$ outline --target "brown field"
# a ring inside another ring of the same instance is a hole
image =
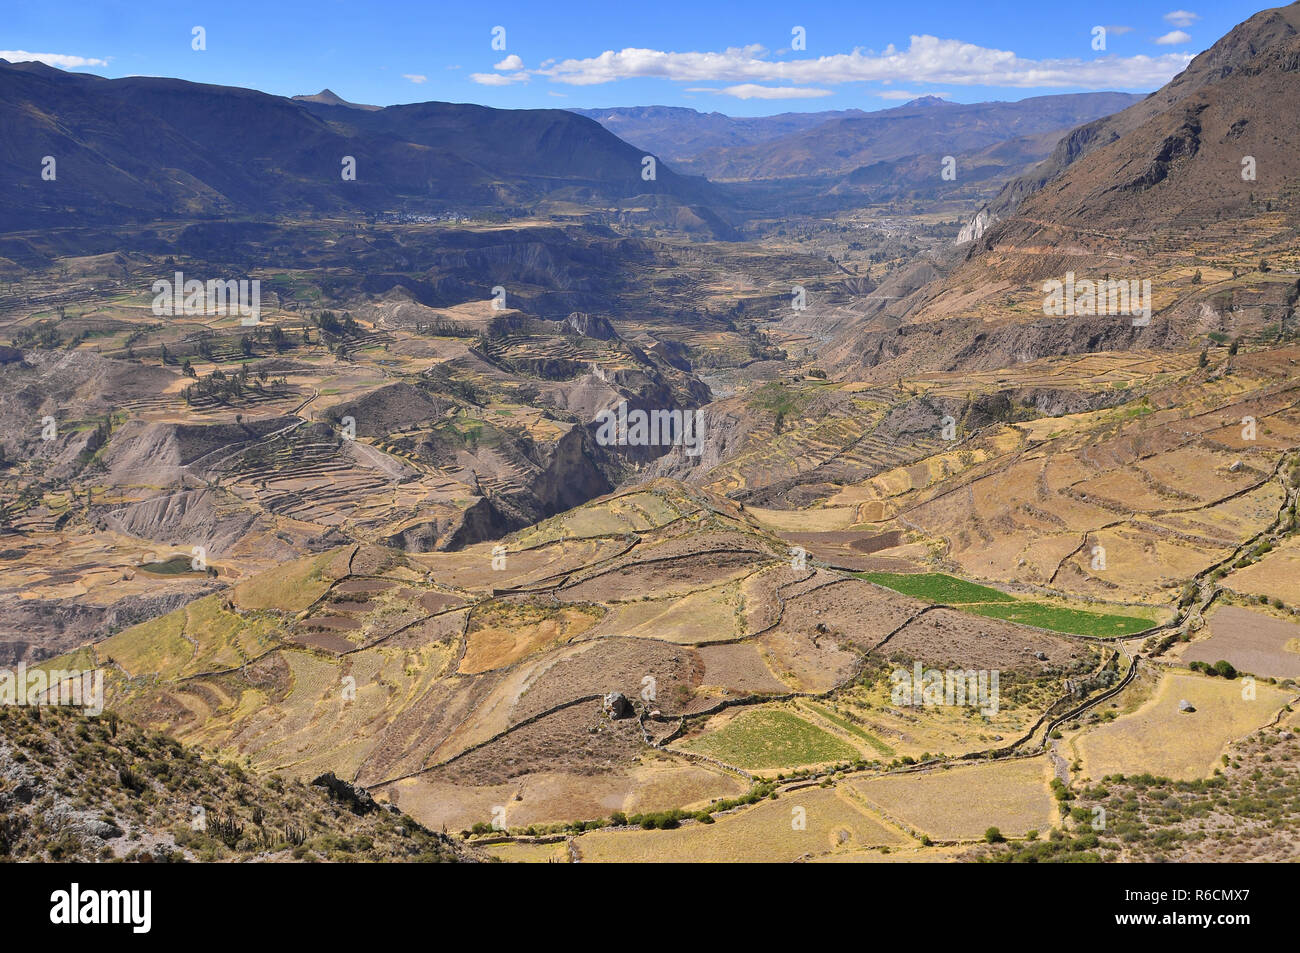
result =
[[[386,796],[419,821],[435,829],[464,830],[477,822],[492,823],[494,808],[504,808],[505,825],[511,829],[549,823],[604,818],[619,810],[628,813],[660,811],[690,805],[703,805],[712,799],[737,796],[746,787],[738,778],[707,766],[650,757],[643,761],[620,766],[613,771],[579,773],[547,770],[525,773],[497,784],[468,784],[461,780],[440,780],[434,775],[424,775],[381,786],[375,793]]]
[[[554,612],[537,607],[498,603],[473,617],[468,635],[468,643],[459,671],[463,674],[475,674],[507,666],[541,649],[565,643],[580,635],[594,624],[598,616],[597,611],[567,608]]]
[[[1267,677],[1286,678],[1300,677],[1300,624],[1247,608],[1225,605],[1216,608],[1207,619],[1211,637],[1191,643],[1179,656],[1185,662],[1202,661],[1212,664],[1219,660],[1226,660],[1241,672]]]
[[[1208,776],[1228,744],[1269,722],[1292,696],[1285,691],[1261,682],[1255,685],[1256,699],[1243,699],[1243,681],[1169,672],[1164,674],[1152,696],[1136,710],[1073,737],[1072,746],[1082,762],[1084,776],[1097,780],[1109,774],[1149,773],[1179,780],[1192,780]],[[1193,713],[1179,711],[1179,701],[1185,699],[1197,709]]]
[[[1000,620],[976,616],[949,609],[937,609],[917,618],[890,639],[880,652],[888,657],[899,656],[908,660],[921,660],[927,667],[944,668],[951,666],[974,669],[1038,671],[1041,667],[1034,654],[1042,651],[1050,662],[1062,664],[1079,655],[1085,649],[1066,637],[1028,628]]]
[[[521,842],[507,842],[483,845],[482,849],[491,856],[508,863],[570,863],[569,847],[566,840],[562,839],[557,841],[545,843]]]
[[[769,668],[776,676],[795,690],[810,692],[828,691],[843,682],[859,665],[860,655],[841,646],[838,639],[821,636],[817,633],[791,632],[779,629],[760,637],[757,641],[766,657]]]
[[[1292,535],[1282,540],[1275,550],[1266,554],[1257,562],[1243,568],[1233,570],[1223,581],[1224,585],[1239,593],[1280,598],[1287,606],[1300,606],[1300,537]]]
[[[1053,769],[1045,756],[969,766],[962,766],[848,782],[846,786],[888,817],[941,841],[981,839],[988,827],[996,827],[1006,836],[1022,836],[1029,830],[1045,831],[1053,825],[1056,812],[1048,785]]]
[[[764,693],[780,693],[788,691],[788,687],[774,677],[756,646],[750,643],[723,645],[705,645],[698,650],[704,665],[703,684],[723,687],[733,691]]]
[[[814,787],[784,793],[779,799],[719,816],[713,825],[685,822],[681,828],[664,831],[623,830],[590,832],[577,837],[577,850],[584,862],[785,862],[868,846],[901,846],[910,842],[908,836],[872,814],[848,796],[831,788]],[[806,829],[793,829],[799,807],[803,809]]]

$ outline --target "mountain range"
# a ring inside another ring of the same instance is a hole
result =
[[[497,110],[475,105],[430,102],[377,109],[352,108],[324,95],[299,101],[251,90],[148,77],[113,79],[61,71],[38,63],[0,64],[0,230],[190,218],[503,211],[554,201],[614,205],[635,198],[639,204],[716,207],[724,204],[706,181],[681,175],[663,163],[643,178],[643,153],[592,121],[563,110]],[[55,159],[53,178],[42,177],[46,156]],[[347,156],[354,160],[355,179],[344,179]],[[706,211],[721,233],[727,227]]]

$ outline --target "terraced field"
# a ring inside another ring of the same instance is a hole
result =
[[[581,860],[591,862],[784,862],[841,852],[860,847],[896,847],[910,843],[907,835],[868,811],[864,806],[839,791],[811,788],[720,818],[713,824],[692,823],[672,831],[601,831],[582,836],[575,841]]]
[[[1082,764],[1083,776],[1098,780],[1107,775],[1144,773],[1180,780],[1202,779],[1211,773],[1228,744],[1271,722],[1285,705],[1296,697],[1294,692],[1261,682],[1249,685],[1240,681],[1169,671],[1161,676],[1148,699],[1109,723],[1086,732],[1071,743]],[[1182,703],[1187,701],[1192,710],[1182,711]]]
[[[1149,629],[1155,624],[1151,618],[1090,612],[1085,610],[1023,600],[993,588],[972,583],[939,573],[897,574],[899,573],[858,573],[861,578],[897,591],[932,602],[950,605],[970,613],[1060,632],[1097,637],[1110,637],[1132,635]]]
[[[991,826],[1007,837],[1023,837],[1029,830],[1046,831],[1056,824],[1057,812],[1047,784],[1052,772],[1045,756],[991,764],[959,767],[882,777],[849,783],[847,787],[884,815],[936,841],[973,841],[983,837]]]
[[[824,763],[856,760],[860,754],[857,749],[791,712],[780,709],[762,709],[743,713],[718,728],[708,728],[705,735],[680,745],[686,750],[698,752],[746,769],[768,769],[787,768]]]
[[[1234,811],[1277,859],[1294,859],[1297,837],[1259,833],[1280,817],[1285,767],[1300,694],[1300,396],[1295,235],[1292,151],[1258,132],[1277,118],[1214,85],[1272,77],[1258,101],[1289,102],[1300,15],[1288,8],[1192,67],[1194,80],[1146,98],[1099,139],[1072,137],[1069,167],[1043,189],[1009,189],[994,229],[954,252],[954,234],[1001,182],[966,185],[931,205],[924,189],[858,207],[860,169],[801,211],[772,184],[759,203],[697,179],[691,205],[673,205],[666,174],[647,196],[587,178],[552,192],[572,169],[486,177],[463,201],[495,207],[416,218],[370,206],[355,218],[327,203],[306,220],[138,221],[79,250],[74,229],[24,229],[0,259],[0,496],[0,663],[103,670],[111,717],[161,730],[241,772],[305,782],[329,772],[421,824],[510,861],[917,861],[1142,857],[1179,841],[1184,860],[1231,831]],[[159,320],[146,291],[154,274],[237,267],[261,274],[269,293],[258,323],[216,313]],[[1086,313],[1045,321],[1040,288],[1056,267],[1151,276],[1157,313],[1147,326]],[[701,413],[697,444],[610,439],[597,422],[614,409]],[[1187,824],[1181,834],[1094,829],[1087,808],[1106,804],[1125,825]],[[1265,177],[1218,182],[1239,147],[1260,152]],[[0,765],[0,802],[9,796],[27,755]],[[600,128],[583,119],[583,148],[599,159]],[[1127,188],[1094,174],[1118,156]],[[786,296],[797,280],[815,304],[795,311]],[[50,77],[0,65],[6,83]],[[299,100],[284,115],[317,115],[321,104]],[[184,174],[168,168],[160,180],[185,194]]]
[[[962,753],[1019,733],[1061,696],[1051,664],[1022,662],[1039,643],[1063,663],[1067,642],[1040,641],[1015,625],[980,633],[960,614],[937,615],[923,603],[844,573],[790,567],[783,542],[733,503],[668,482],[624,491],[504,540],[504,559],[494,542],[451,553],[406,553],[373,544],[344,546],[286,564],[88,648],[106,669],[110,705],[127,715],[267,769],[303,776],[329,770],[366,786],[429,824],[467,828],[490,823],[501,806],[512,828],[595,819],[617,811],[668,810],[741,793],[746,775],[892,764],[930,752]],[[938,650],[963,666],[1005,665],[1014,690],[992,718],[946,708],[899,712],[889,704],[888,659],[929,657]],[[635,717],[610,721],[598,700],[616,690],[633,702]],[[1099,661],[1085,652],[1068,670],[1088,671]]]

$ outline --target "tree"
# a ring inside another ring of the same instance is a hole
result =
[[[1198,357],[1198,368],[1205,368],[1208,364],[1208,356],[1206,350],[1203,348]]]
[[[1259,266],[1259,271],[1262,273],[1266,273],[1270,271],[1270,267],[1269,262],[1265,259],[1261,259]]]
[[[984,838],[988,843],[993,844],[1004,842],[1005,838],[997,827],[989,827],[984,834]]]

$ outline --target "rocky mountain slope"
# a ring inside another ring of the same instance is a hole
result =
[[[1078,127],[1061,140],[1049,160],[1006,185],[987,210],[991,216],[1002,218],[1009,216],[1021,200],[1062,174],[1068,166],[1092,152],[1127,135],[1159,114],[1170,110],[1209,85],[1226,79],[1263,51],[1282,47],[1295,37],[1300,26],[1300,16],[1294,3],[1288,6],[1265,10],[1251,17],[1194,59],[1184,71],[1163,87],[1132,106]]]
[[[438,213],[533,206],[545,200],[618,202],[644,196],[651,204],[710,207],[703,215],[725,232],[713,209],[726,203],[704,181],[683,177],[661,162],[653,179],[642,179],[643,151],[623,142],[592,121],[563,110],[498,110],[472,105],[424,103],[368,111],[318,98],[298,101],[250,90],[147,77],[112,79],[61,71],[36,63],[0,63],[0,137],[14,146],[0,156],[0,222],[6,231],[62,224],[117,224],[161,219],[388,212]],[[42,177],[46,155],[55,158],[54,178]],[[355,160],[355,178],[344,179],[345,156]]]
[[[0,861],[39,862],[111,861],[162,862],[209,861],[476,862],[487,858],[457,839],[429,830],[389,805],[380,806],[364,792],[327,774],[312,781],[259,774],[235,763],[206,757],[158,732],[144,730],[109,713],[93,720],[59,707],[0,707]]]
[[[1116,117],[1074,130],[1043,169],[1044,182],[1018,202],[1012,218],[996,221],[985,210],[976,240],[959,247],[940,267],[943,275],[919,286],[913,283],[860,309],[864,319],[832,347],[832,363],[854,374],[1004,366],[1053,354],[1174,347],[1207,335],[1288,334],[1293,328],[1300,262],[1296,261],[1300,196],[1294,185],[1300,166],[1278,119],[1300,102],[1300,4],[1260,13],[1241,24],[1162,89]],[[1151,320],[1085,308],[1062,317],[1044,314],[1045,283],[1072,275],[1080,279],[1134,282],[1150,282]]]

